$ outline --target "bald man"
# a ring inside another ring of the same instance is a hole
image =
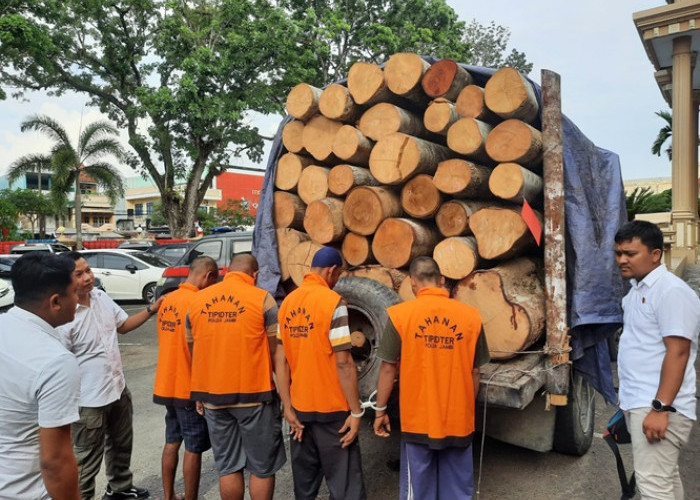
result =
[[[245,488],[243,470],[247,469],[250,474],[249,492],[252,500],[272,500],[276,473],[286,461],[282,435],[280,407],[272,375],[272,361],[276,346],[277,306],[270,293],[254,286],[258,272],[258,263],[252,255],[243,254],[235,256],[223,281],[198,292],[190,307],[189,320],[193,353],[191,384],[191,398],[203,403],[213,453],[220,478],[220,494],[222,500],[243,500]]]
[[[189,500],[197,500],[201,467],[201,454],[211,447],[205,418],[196,412],[195,402],[190,399],[191,356],[186,337],[185,319],[192,301],[198,291],[214,284],[218,279],[218,269],[216,261],[210,257],[200,256],[192,261],[186,281],[180,284],[179,288],[166,296],[159,310],[157,323],[158,327],[159,352],[154,386],[153,401],[166,407],[165,434],[166,442],[162,455],[162,478],[164,493],[164,500],[175,500],[174,483],[178,463],[180,446],[183,441],[185,445],[183,472],[185,488],[185,497]]]

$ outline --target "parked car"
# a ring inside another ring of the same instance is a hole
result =
[[[220,278],[227,272],[229,263],[235,254],[242,253],[249,253],[252,249],[252,232],[228,232],[219,234],[209,235],[196,242],[175,265],[165,269],[157,284],[156,291],[156,298],[161,295],[177,289],[180,283],[186,279],[189,269],[189,265],[197,256],[204,255],[211,257],[217,262]]]
[[[4,312],[13,306],[14,302],[14,291],[11,283],[10,272],[12,266],[19,256],[20,255],[0,255],[0,312]]]
[[[159,256],[143,252],[120,249],[101,249],[97,250],[86,250],[81,252],[90,265],[96,278],[101,280],[109,296],[116,300],[142,300],[151,303],[155,300],[155,292],[156,284],[163,272],[170,264]]]
[[[120,243],[117,247],[119,249],[127,249],[145,251],[147,250],[158,245],[153,241],[145,240],[136,240],[134,241],[128,240]]]
[[[22,254],[33,251],[40,251],[54,253],[59,253],[68,251],[72,250],[67,246],[62,244],[56,243],[28,243],[26,244],[22,244],[14,245],[10,250],[10,254]]]
[[[180,243],[173,243],[153,246],[144,251],[161,257],[169,262],[173,265],[177,263],[188,250],[194,246],[194,243],[188,242],[184,242]]]

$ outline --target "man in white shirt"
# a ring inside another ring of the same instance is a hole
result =
[[[94,288],[94,276],[86,260],[77,252],[70,252],[67,256],[75,261],[74,277],[77,283],[78,303],[74,321],[58,329],[64,344],[77,358],[80,368],[81,385],[80,404],[80,420],[72,425],[72,437],[79,468],[79,485],[81,497],[85,500],[93,499],[95,492],[95,479],[104,456],[108,485],[103,499],[117,499],[144,498],[150,496],[148,490],[133,486],[130,465],[133,437],[132,419],[133,411],[131,395],[126,385],[118,343],[117,334],[125,334],[141,325],[156,313],[162,301],[162,296],[156,303],[129,317],[105,292]]]
[[[681,448],[688,440],[696,415],[696,376],[694,367],[698,346],[698,337],[700,330],[700,299],[690,287],[662,264],[663,234],[657,226],[649,222],[636,220],[624,224],[615,237],[616,260],[623,278],[630,278],[631,288],[622,301],[624,313],[624,328],[620,340],[618,360],[619,390],[620,408],[624,410],[632,440],[636,481],[643,499],[678,500],[683,498],[683,488],[678,468],[678,460]]]
[[[0,329],[0,500],[33,499],[75,500],[79,499],[76,461],[71,444],[71,423],[78,420],[78,402],[80,386],[79,370],[77,362],[61,343],[54,328],[73,319],[77,302],[76,286],[71,274],[75,265],[67,258],[41,252],[31,252],[19,258],[12,268],[11,277],[15,295],[15,306],[2,316]]]

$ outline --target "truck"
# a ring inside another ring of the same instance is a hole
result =
[[[541,452],[552,450],[582,456],[589,448],[593,438],[596,388],[610,404],[616,399],[612,382],[609,340],[621,326],[622,318],[620,303],[623,287],[614,259],[614,234],[626,218],[624,193],[618,156],[593,144],[561,111],[560,77],[552,71],[542,70],[542,86],[529,80],[537,97],[543,136],[544,222],[543,226],[546,327],[544,338],[525,352],[509,360],[493,361],[482,368],[481,385],[478,395],[477,430],[502,441]],[[358,370],[359,389],[364,402],[375,390],[379,363],[375,355],[387,317],[386,309],[400,300],[396,292],[377,282],[364,278],[351,277],[340,279],[335,289],[348,300],[351,331],[362,331],[368,343],[352,351]],[[273,209],[273,192],[277,161],[285,151],[282,141],[282,129],[293,119],[288,115],[281,124],[271,149],[253,236],[253,252],[260,264],[258,284],[280,299],[286,294],[281,282]],[[483,86],[496,70],[460,64]]]

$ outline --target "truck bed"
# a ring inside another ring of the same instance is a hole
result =
[[[537,391],[544,385],[546,372],[544,370],[545,356],[540,353],[529,353],[520,355],[513,359],[501,361],[492,361],[481,367],[481,379],[478,400],[496,406],[518,409],[524,409],[533,399]]]

